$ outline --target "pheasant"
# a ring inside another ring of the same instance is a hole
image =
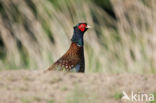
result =
[[[48,68],[46,71],[56,70],[61,71],[77,72],[84,72],[85,70],[85,66],[84,51],[84,47],[83,49],[84,43],[83,38],[84,34],[90,26],[85,23],[80,23],[73,27],[74,30],[73,35],[71,40],[72,42],[69,49],[68,50],[64,55]]]

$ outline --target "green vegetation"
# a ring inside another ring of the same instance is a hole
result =
[[[123,72],[150,73],[156,73],[156,57],[155,53],[156,51],[155,44],[156,46],[155,38],[156,30],[155,32],[156,22],[156,0],[136,0],[132,1],[128,0],[64,0],[41,0],[37,2],[34,0],[23,0],[19,2],[15,1],[4,1],[0,1],[0,66],[0,70],[5,69],[45,69],[50,65],[67,50],[70,44],[70,40],[72,35],[72,27],[79,22],[85,21],[93,27],[93,28],[87,31],[84,38],[85,42],[85,52],[86,68],[86,72],[96,72],[119,73]]]
[[[97,100],[95,94],[91,93],[88,93],[90,92],[84,89],[85,88],[81,89],[79,87],[75,87],[77,88],[73,88],[75,89],[67,96],[66,103],[97,103]]]
[[[156,103],[156,96],[156,92],[154,93],[152,94],[154,94],[154,98],[155,100],[150,102],[151,103]]]
[[[63,91],[67,91],[68,89],[68,88],[64,86],[60,89]]]
[[[30,103],[32,101],[28,98],[23,98],[21,99],[22,103]]]
[[[116,92],[113,96],[113,98],[118,100],[119,99],[120,100],[123,95],[122,93]]]
[[[54,103],[54,100],[50,100],[46,103]]]

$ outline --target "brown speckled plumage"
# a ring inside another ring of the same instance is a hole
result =
[[[59,59],[52,65],[47,69],[50,70],[58,70],[58,68],[61,68],[61,70],[66,69],[64,70],[69,71],[78,64],[80,64],[80,70],[77,72],[84,72],[85,67],[84,58],[84,52],[83,47],[78,46],[76,43],[72,43],[68,51]]]

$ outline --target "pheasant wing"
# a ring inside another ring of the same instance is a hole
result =
[[[76,66],[76,64],[80,63],[79,62],[79,59],[75,59],[63,57],[58,60],[52,65],[47,69],[50,70],[56,70],[61,71],[66,70],[64,71],[69,71]]]

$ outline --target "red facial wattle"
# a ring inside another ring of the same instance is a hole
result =
[[[81,32],[85,31],[87,25],[85,24],[81,24],[78,26],[79,30],[83,31]]]

